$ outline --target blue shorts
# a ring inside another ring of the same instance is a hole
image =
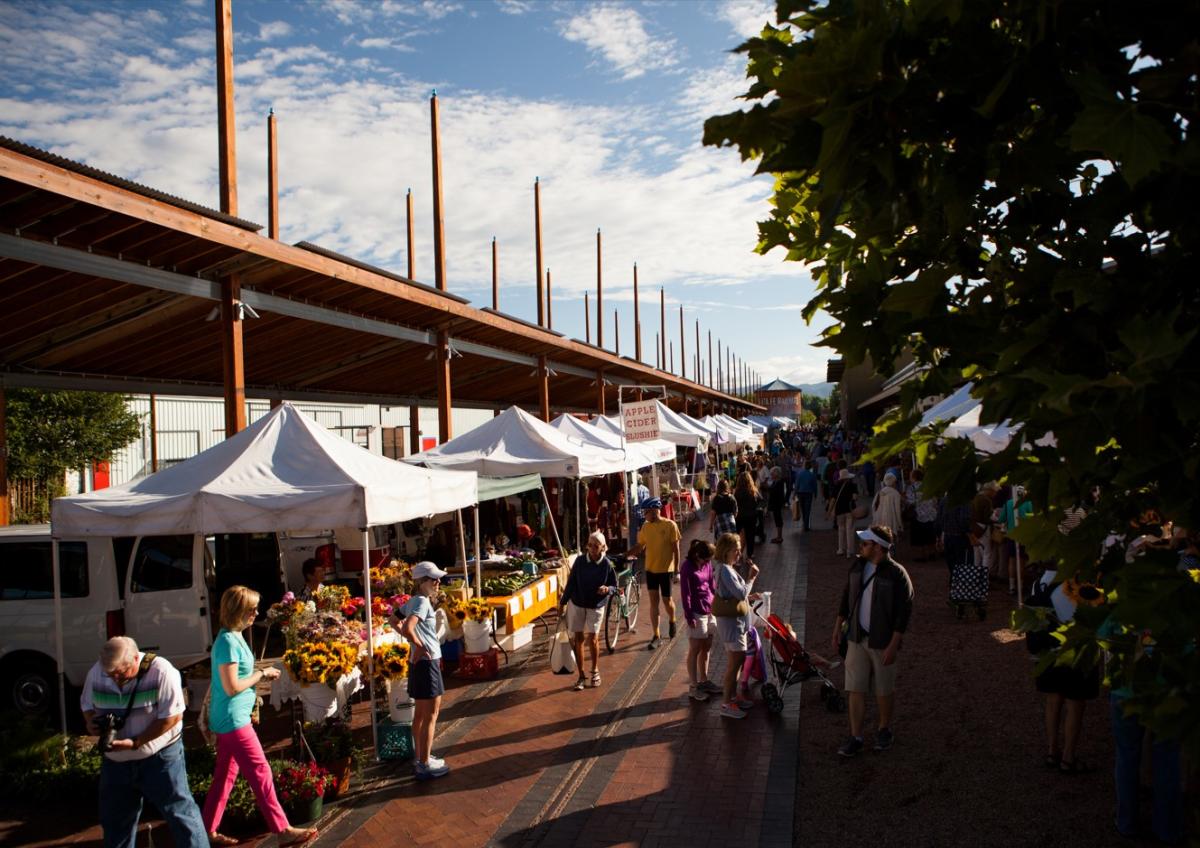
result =
[[[423,659],[411,665],[408,680],[408,695],[415,700],[432,699],[441,696],[445,691],[440,662],[427,659]]]

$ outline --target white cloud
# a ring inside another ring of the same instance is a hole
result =
[[[615,5],[596,5],[562,23],[560,27],[560,34],[569,41],[584,44],[590,52],[600,55],[620,73],[622,79],[627,80],[641,76],[648,70],[658,70],[668,68],[676,64],[677,47],[671,39],[655,39],[647,31],[643,17],[634,9]]]
[[[514,15],[522,15],[533,11],[534,7],[532,0],[496,0],[499,10],[505,14]]]
[[[744,39],[759,35],[766,23],[775,24],[775,4],[770,0],[725,0],[717,8],[718,17],[729,24],[737,35]]]
[[[826,382],[827,359],[836,358],[836,352],[825,348],[797,347],[797,353],[748,360],[749,367],[758,373],[767,381],[777,378],[794,384],[805,383],[821,383]]]
[[[274,21],[259,25],[258,41],[269,41],[290,35],[292,31],[291,25],[284,21]]]

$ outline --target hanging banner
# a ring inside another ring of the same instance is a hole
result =
[[[648,400],[621,404],[621,414],[625,442],[640,442],[658,439],[660,435],[659,408],[657,400]]]

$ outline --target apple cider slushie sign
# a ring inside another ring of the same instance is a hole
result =
[[[640,442],[658,439],[660,435],[659,408],[657,400],[648,400],[621,404],[621,410],[624,433],[626,442]]]

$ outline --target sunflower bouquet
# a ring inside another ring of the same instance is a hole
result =
[[[449,628],[452,630],[461,630],[463,622],[468,618],[467,607],[468,601],[461,598],[455,595],[448,595],[441,607],[446,613]]]
[[[398,560],[391,560],[387,565],[370,568],[371,591],[377,596],[390,596],[402,594],[410,594],[414,587],[414,583],[409,566]]]
[[[481,598],[473,598],[463,602],[466,620],[477,622],[486,622],[491,620],[491,606],[487,601]]]
[[[376,682],[401,679],[407,677],[409,668],[410,647],[407,642],[396,641],[375,646],[373,660]],[[365,675],[367,669],[364,654],[363,670]]]
[[[1103,589],[1095,583],[1080,581],[1074,578],[1068,578],[1062,582],[1063,595],[1078,606],[1099,606],[1105,603],[1106,595]]]
[[[350,599],[351,594],[348,588],[338,585],[323,586],[316,591],[315,602],[318,611],[340,611]]]
[[[335,689],[338,680],[353,671],[357,663],[359,651],[358,645],[345,642],[318,642],[303,643],[284,652],[282,661],[292,678],[301,685],[323,684]]]
[[[293,592],[287,591],[280,600],[269,607],[265,616],[270,624],[287,623],[297,614],[303,610],[305,606],[303,602],[298,601]]]

